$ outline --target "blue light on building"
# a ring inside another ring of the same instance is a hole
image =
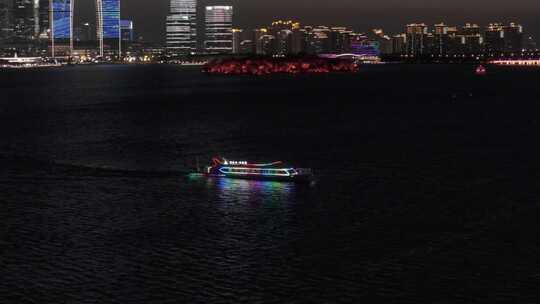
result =
[[[134,30],[133,21],[129,20],[122,20],[120,21],[121,33],[122,41],[132,42],[134,39]]]
[[[102,6],[102,13],[103,39],[120,39],[120,0],[101,0]]]
[[[71,0],[53,0],[52,6],[53,26],[53,37],[56,39],[71,39],[72,13],[72,5]]]

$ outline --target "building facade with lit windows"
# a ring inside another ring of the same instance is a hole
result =
[[[134,38],[134,30],[133,21],[131,20],[122,20],[120,21],[121,33],[122,41],[125,42],[133,42]]]
[[[33,40],[38,38],[40,29],[39,26],[39,0],[14,0],[13,9],[13,30],[14,36],[17,40],[22,41]]]
[[[520,52],[524,49],[523,44],[524,46],[524,41],[523,28],[521,25],[515,23],[511,23],[503,27],[504,35],[504,50],[507,52]]]
[[[10,39],[13,35],[13,13],[11,0],[0,0],[0,41],[6,40]]]
[[[426,24],[420,23],[422,24],[410,24],[406,26],[406,55],[413,57],[420,56],[426,53],[427,46],[427,42],[428,28]]]
[[[243,30],[241,29],[232,29],[232,53],[235,54],[240,54],[241,52],[241,45],[244,40],[242,36],[243,36]]]
[[[166,20],[166,49],[168,54],[173,56],[190,54],[195,52],[197,48],[197,0],[170,0],[170,12]]]
[[[50,23],[52,36],[51,35],[52,39],[65,39],[69,40],[72,39],[73,31],[73,14],[74,0],[52,0],[51,14],[52,18]]]
[[[484,33],[485,39],[485,52],[490,55],[494,55],[497,53],[503,52],[504,48],[504,28],[503,24],[499,23],[493,23],[488,25],[485,29]]]
[[[205,33],[204,48],[207,53],[212,53],[229,54],[233,52],[233,32],[232,28],[233,18],[233,6],[206,6],[205,11]]]

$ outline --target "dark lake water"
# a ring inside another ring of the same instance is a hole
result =
[[[165,66],[100,66],[0,72],[0,303],[495,303],[538,303],[537,288],[540,283],[540,144],[540,69],[493,68],[484,77],[474,76],[474,66],[448,65],[393,65],[365,67],[356,75],[271,76],[262,78],[209,76],[200,74],[197,68]],[[314,185],[187,178],[196,156],[206,161],[216,154],[239,160],[268,161],[281,160],[314,169],[320,181]]]

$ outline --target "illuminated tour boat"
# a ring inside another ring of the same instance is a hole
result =
[[[476,75],[478,75],[482,76],[487,74],[487,70],[486,69],[483,65],[479,65],[476,69],[475,71]]]
[[[281,161],[269,163],[261,164],[250,163],[246,161],[232,161],[225,159],[214,158],[211,165],[205,168],[200,174],[210,177],[218,177],[238,179],[243,179],[269,181],[307,182],[313,181],[314,177],[311,169],[301,168],[296,168],[287,166]]]

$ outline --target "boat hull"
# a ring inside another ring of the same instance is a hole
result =
[[[246,180],[263,181],[291,182],[292,183],[309,183],[314,181],[314,176],[310,175],[284,176],[271,176],[249,175],[218,175],[208,174],[207,177],[225,178],[230,179]]]

